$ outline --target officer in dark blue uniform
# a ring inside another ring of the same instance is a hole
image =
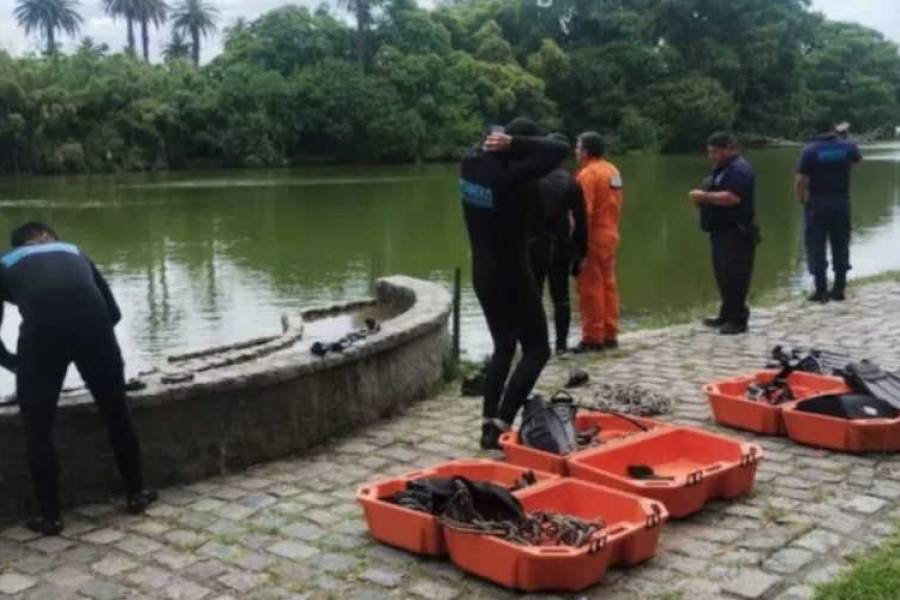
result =
[[[699,208],[701,229],[710,235],[714,271],[721,298],[720,312],[716,317],[703,320],[705,325],[719,329],[720,333],[730,335],[747,332],[749,309],[746,302],[751,280],[756,245],[761,241],[755,221],[755,175],[751,166],[738,152],[735,137],[726,133],[715,133],[707,141],[707,154],[715,166],[706,186],[689,192],[690,199]]]
[[[822,124],[823,134],[813,140],[802,152],[797,171],[795,183],[797,200],[804,206],[806,223],[805,235],[808,269],[814,280],[815,290],[808,299],[815,302],[840,301],[845,300],[846,274],[851,267],[849,259],[849,246],[851,234],[850,192],[850,174],[852,166],[862,160],[858,146],[848,139],[832,123]],[[827,267],[826,246],[830,241],[835,284],[829,293],[827,285]]]
[[[26,524],[31,530],[47,535],[57,535],[62,529],[58,485],[58,472],[53,437],[55,413],[61,389],[69,364],[74,362],[93,397],[101,415],[106,422],[108,433],[127,496],[127,511],[141,513],[156,497],[156,492],[143,490],[140,447],[125,398],[124,365],[114,331],[121,314],[107,283],[91,261],[75,245],[60,242],[53,230],[41,223],[28,223],[13,231],[11,238],[12,249],[0,259],[0,321],[4,301],[18,306],[22,319],[16,355],[9,353],[0,341],[0,365],[16,373],[16,391],[26,439],[26,454],[40,514]]]

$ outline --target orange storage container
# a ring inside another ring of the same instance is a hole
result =
[[[634,423],[639,423],[648,429],[666,427],[663,423],[652,419],[620,415],[605,412],[580,410],[576,415],[575,422],[576,430],[583,430],[597,426],[599,430],[597,437],[605,443],[627,435],[644,431]],[[513,464],[560,475],[568,475],[566,457],[532,448],[523,444],[517,431],[511,431],[501,435],[500,444],[508,461]]]
[[[406,508],[388,501],[391,496],[406,489],[408,482],[421,478],[462,476],[475,481],[487,481],[510,488],[530,470],[494,461],[472,459],[453,461],[360,487],[357,492],[357,500],[362,504],[369,529],[373,537],[381,542],[419,554],[441,556],[446,554],[444,537],[437,519],[432,515]],[[533,471],[538,481],[557,478],[553,474]]]
[[[626,439],[617,444],[586,451],[569,459],[568,468],[571,476],[624,490],[663,502],[672,517],[683,517],[700,510],[707,501],[718,498],[728,499],[747,493],[752,487],[755,478],[757,462],[764,456],[761,447],[702,431],[683,427],[669,427]],[[671,479],[635,479],[628,474],[628,467],[642,465],[652,468],[656,476]]]
[[[778,370],[766,370],[750,375],[718,381],[704,386],[715,420],[719,423],[727,426],[769,435],[785,435],[786,429],[782,414],[782,405],[772,405],[763,400],[757,401],[748,399],[746,395],[751,383],[762,384],[770,383],[777,374]],[[841,378],[795,371],[788,376],[788,382],[797,400],[825,394],[842,393],[848,392],[849,388]]]
[[[451,559],[462,569],[509,588],[527,591],[580,591],[598,582],[603,578],[608,567],[617,564],[633,565],[647,560],[656,554],[661,524],[667,517],[666,510],[660,503],[616,490],[582,481],[566,478],[537,485],[515,492],[526,512],[555,512],[589,520],[601,518],[607,526],[596,534],[592,544],[581,548],[557,546],[526,546],[510,542],[497,537],[445,528],[445,535]]]
[[[783,414],[788,436],[794,441],[811,446],[853,453],[874,452],[900,452],[900,418],[884,419],[851,420],[797,410],[798,401],[784,407]]]

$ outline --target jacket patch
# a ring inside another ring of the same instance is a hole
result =
[[[460,182],[460,188],[463,202],[475,207],[489,210],[493,210],[495,206],[493,192],[490,188],[462,179]]]
[[[610,179],[610,187],[614,189],[619,189],[623,188],[623,182],[620,174],[614,174]]]

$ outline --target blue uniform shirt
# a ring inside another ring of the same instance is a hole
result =
[[[809,177],[808,191],[810,196],[849,198],[850,184],[850,172],[852,164],[859,162],[862,158],[858,147],[854,142],[843,139],[834,134],[830,134],[816,139],[803,150],[797,172]]]
[[[700,225],[702,230],[708,232],[753,224],[755,220],[755,174],[751,165],[742,157],[737,155],[724,165],[713,169],[707,191],[728,191],[740,197],[740,203],[734,206],[720,206],[705,204],[700,206]]]

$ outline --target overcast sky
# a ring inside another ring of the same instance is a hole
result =
[[[814,8],[823,12],[831,19],[858,22],[878,30],[895,41],[900,42],[900,4],[895,0],[812,0]],[[81,0],[80,11],[85,20],[80,36],[90,36],[98,42],[105,42],[113,49],[121,49],[125,44],[125,25],[106,16],[102,10],[102,0]],[[17,0],[0,0],[0,48],[16,54],[39,50],[41,46],[40,41],[36,36],[26,37],[16,24],[12,13]],[[222,24],[227,25],[239,17],[253,18],[271,8],[291,3],[313,7],[319,4],[319,0],[207,0],[222,12]],[[220,37],[216,36],[204,46],[204,59],[207,60],[221,49]],[[167,29],[163,35],[157,34],[151,36],[151,48],[154,55],[158,55],[163,39],[168,37]],[[70,47],[76,43],[72,40],[64,39],[66,46]]]

